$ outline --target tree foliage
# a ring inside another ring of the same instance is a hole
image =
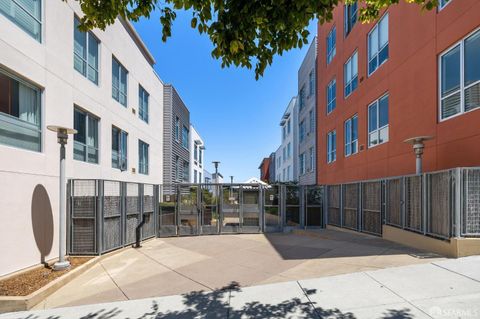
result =
[[[81,19],[81,30],[86,30],[97,28],[104,30],[108,25],[113,24],[117,15],[132,21],[137,21],[142,17],[149,18],[152,12],[157,9],[160,13],[160,22],[162,26],[162,40],[165,41],[171,36],[172,24],[176,17],[176,12],[180,10],[186,10],[192,13],[191,27],[197,29],[199,33],[208,35],[214,47],[211,53],[213,57],[222,61],[222,67],[233,65],[251,68],[255,65],[255,71],[256,79],[262,76],[267,66],[271,64],[275,55],[281,55],[286,51],[296,48],[300,48],[308,43],[308,25],[312,19],[317,19],[321,23],[331,20],[334,8],[343,2],[338,0],[161,0],[74,0],[79,2],[84,15]],[[381,10],[391,5],[397,4],[401,1],[418,4],[421,8],[429,10],[436,7],[438,0],[359,0],[360,13],[358,18],[363,22],[370,22],[377,18]],[[347,4],[356,0],[345,0]]]

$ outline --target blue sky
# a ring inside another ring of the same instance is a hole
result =
[[[157,63],[155,69],[165,83],[171,83],[175,86],[191,113],[191,121],[206,143],[205,161],[207,171],[214,171],[211,161],[217,160],[221,162],[219,170],[227,180],[231,174],[236,182],[242,182],[253,176],[259,176],[258,166],[263,158],[276,150],[280,143],[279,121],[291,97],[297,93],[297,72],[309,46],[294,50],[274,58],[273,65],[266,70],[264,77],[256,81],[253,70],[232,67],[227,69],[222,69],[219,61],[211,57],[212,45],[207,35],[202,35],[190,27],[191,12],[178,12],[171,36],[165,44],[161,40],[161,26],[158,13],[152,14],[149,20],[143,19],[134,25],[155,58]],[[310,26],[310,42],[316,32],[316,25],[312,22]]]

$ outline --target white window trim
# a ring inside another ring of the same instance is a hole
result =
[[[371,132],[369,132],[369,119],[370,121],[369,114],[369,109],[373,104],[377,104],[377,122],[379,122],[379,101],[386,96],[390,97],[388,92],[387,92],[368,105],[367,110],[367,145],[368,149],[370,149],[386,143],[389,142],[390,133],[390,129],[389,132],[388,137],[386,141],[372,145],[370,145],[370,134],[374,133],[378,133],[381,130],[387,127],[389,127],[390,121],[390,98],[388,102],[389,114],[389,119],[388,124],[381,127],[379,127]]]
[[[76,160],[74,155],[71,157],[76,161],[77,161],[90,164],[99,165],[100,163],[100,118],[93,114],[88,111],[87,111],[80,107],[75,104],[74,107],[74,115],[76,110],[77,111],[84,114],[85,116],[85,133],[88,137],[89,125],[89,118],[95,119],[97,122],[97,142],[98,146],[96,148],[80,142],[73,140],[73,144],[75,144],[76,143],[86,147],[86,152],[87,152],[85,161],[77,159]],[[91,148],[95,149],[98,153],[98,155],[97,162],[92,162],[88,161],[88,149]]]
[[[112,54],[112,59],[114,59],[119,66],[118,81],[118,89],[117,87],[118,93],[118,100],[114,98],[112,93],[112,98],[125,108],[128,108],[129,103],[128,102],[128,88],[129,82],[128,78],[129,76],[129,72],[121,62],[113,55]],[[124,69],[126,73],[125,94],[124,94],[120,92],[121,82],[121,72],[122,68]],[[125,105],[120,102],[120,96],[121,94],[125,95]],[[113,79],[112,81],[112,92],[113,90]],[[112,69],[112,73],[113,75],[113,71]]]
[[[335,91],[334,98],[330,101],[328,101],[328,93],[330,89],[330,88],[334,83],[336,86],[336,78],[333,78],[327,85],[327,115],[331,113],[335,110],[336,106],[336,88],[335,86]],[[329,105],[333,104],[335,101],[335,107],[333,108],[329,111]]]
[[[39,39],[34,38],[34,37],[17,24],[13,17],[9,16],[5,14],[4,16],[18,28],[24,32],[35,40],[41,44],[43,44],[44,32],[45,34],[44,26],[43,22],[45,18],[44,15],[44,1],[40,0],[40,16],[41,20],[40,20],[29,12],[23,5],[16,0],[12,0],[12,2],[20,8],[26,14],[30,17],[34,19],[38,24],[39,22],[39,31],[40,29]]]
[[[336,140],[336,130],[332,130],[327,133],[327,163],[330,164],[336,161],[337,156],[336,155],[336,146],[334,152],[333,150],[331,151],[329,146],[330,137],[331,135],[335,135],[335,142]],[[330,154],[335,154],[335,156],[332,161],[331,159],[330,161]]]
[[[328,66],[333,60],[336,54],[336,42],[335,40],[335,44],[329,51],[328,48],[330,37],[334,34],[336,38],[336,26],[334,25],[331,29],[327,36],[327,50],[326,61]]]
[[[350,121],[351,134],[353,131],[352,120],[356,118],[357,122],[357,138],[354,140],[352,139],[349,144],[350,144],[350,150],[353,143],[355,140],[357,145],[355,152],[350,151],[350,153],[348,155],[346,151],[347,144],[344,140],[344,154],[345,157],[349,157],[358,153],[359,149],[358,144],[358,114],[356,114],[351,117],[347,119],[344,123],[344,135],[345,133],[344,139],[345,139],[347,133],[345,129],[346,127],[346,123]]]
[[[438,72],[439,76],[438,85],[438,118],[439,122],[443,122],[474,111],[480,110],[480,107],[465,111],[465,103],[464,99],[465,95],[465,90],[471,87],[480,83],[480,80],[477,81],[467,86],[464,85],[464,43],[466,39],[480,31],[480,28],[478,28],[473,31],[464,37],[460,40],[449,47],[440,54],[438,58]],[[459,92],[457,90],[442,98],[442,57],[448,53],[458,45],[460,45],[460,107],[460,112],[456,114],[446,118],[442,118],[442,100],[451,96]]]
[[[387,11],[378,21],[376,24],[368,34],[367,37],[367,69],[368,77],[369,77],[375,73],[381,66],[389,60],[389,56],[370,73],[369,66],[370,62],[374,58],[370,59],[370,52],[369,39],[371,34],[376,30],[378,30],[378,28],[380,24],[385,17],[389,15]],[[374,56],[378,58],[380,51],[389,45],[389,39],[390,41],[389,32],[390,28],[389,24],[387,24],[388,32],[387,31],[388,39],[387,43],[381,47],[379,45],[378,53]],[[378,42],[380,42],[380,35],[378,32]]]
[[[452,2],[454,1],[452,0],[448,0],[450,1],[446,2],[442,7],[441,0],[439,0],[438,9],[438,11],[440,11],[444,9],[446,7]]]
[[[347,95],[345,95],[345,88],[352,83],[356,76],[358,81],[358,49],[356,49],[350,56],[348,60],[344,63],[344,82],[343,93],[345,97],[345,99],[349,97],[358,87],[358,83],[357,84],[357,88],[354,90],[350,90],[350,93]],[[346,75],[345,69],[346,70],[347,65],[353,58],[357,53],[357,72],[355,76],[353,76],[353,62],[352,65],[352,77],[347,84],[345,81],[346,79],[345,75]]]
[[[150,99],[150,95],[146,89],[140,84],[139,83],[138,91],[139,89],[139,93],[138,95],[139,99],[138,114],[139,119],[148,124],[150,119],[149,116],[150,115],[149,112],[150,108],[149,105]],[[140,92],[143,91],[144,95],[146,95],[147,100],[146,111],[144,107],[142,107],[143,101],[143,94],[142,97],[142,102],[140,99]],[[140,115],[142,114],[141,110],[143,110],[143,117]],[[146,116],[145,114],[146,112]]]

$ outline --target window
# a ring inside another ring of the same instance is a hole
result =
[[[202,164],[202,159],[203,155],[202,157],[203,153],[202,148],[199,148],[199,157],[198,159],[200,164]],[[201,165],[200,166],[201,168]]]
[[[315,123],[314,112],[315,111],[311,110],[309,112],[309,117],[310,125],[309,130],[310,128],[309,132],[311,133],[314,133],[315,129]]]
[[[327,66],[332,61],[336,54],[336,27],[334,26],[329,33],[327,37],[327,52],[326,57],[327,55]]]
[[[287,158],[291,158],[291,144],[290,141],[287,145]]]
[[[358,86],[358,54],[356,51],[348,60],[345,64],[344,67],[344,88],[345,86],[344,93],[345,97],[348,97],[351,93],[355,91]]]
[[[315,160],[314,157],[314,149],[312,146],[309,150],[310,166],[309,168],[311,173],[312,172],[314,171]]]
[[[112,129],[112,167],[119,169],[123,171],[127,170],[127,146],[128,134],[124,131],[118,128],[113,126]]]
[[[285,181],[286,179],[286,170],[284,167],[283,172],[283,176],[282,181]]]
[[[302,175],[306,173],[305,157],[305,153],[301,153],[299,157],[299,174]]]
[[[41,42],[41,31],[42,27],[41,14],[41,0],[0,0],[0,12],[3,14],[37,41]]]
[[[112,97],[121,104],[126,107],[127,105],[127,79],[128,71],[114,58],[112,58]]]
[[[149,144],[146,143],[140,140],[139,141],[138,145],[139,151],[139,173],[142,174],[148,175],[149,173]]]
[[[74,69],[76,70],[90,81],[98,85],[99,63],[99,40],[90,32],[83,32],[78,29],[80,22],[76,16],[74,19]]]
[[[0,143],[7,145],[38,152],[41,152],[41,93],[39,89],[13,76],[3,73],[0,69]]]
[[[480,31],[474,32],[474,34],[463,40],[453,48],[441,55],[440,60],[440,116],[442,120],[467,112],[480,107]]]
[[[291,166],[290,164],[287,168],[287,181],[290,181],[291,179]]]
[[[198,159],[198,147],[195,143],[194,148],[194,160],[197,161]]]
[[[98,132],[98,124],[99,122],[98,118],[88,113],[74,107],[74,129],[78,131],[74,136],[74,159],[77,160],[92,163],[99,163]]]
[[[204,182],[202,180],[202,173],[200,172],[198,172],[199,178],[198,177],[198,182],[200,183]]]
[[[344,25],[345,23],[344,29],[345,33],[345,37],[349,34],[356,23],[357,21],[358,6],[358,2],[356,1],[352,4],[345,5],[344,10]]]
[[[147,124],[149,121],[149,94],[140,84],[139,87],[139,118],[146,122]]]
[[[282,140],[285,140],[286,136],[286,126],[285,124],[282,128]]]
[[[174,136],[176,141],[178,142],[180,138],[180,125],[179,121],[180,122],[178,117],[175,117],[174,132]]]
[[[336,79],[333,79],[327,86],[327,114],[331,113],[336,107]]]
[[[281,158],[283,157],[279,156],[277,160],[277,167],[280,168],[281,164]]]
[[[287,158],[286,146],[285,148],[284,146],[283,151],[283,162],[285,162]]]
[[[387,142],[389,137],[388,126],[388,95],[386,95],[373,102],[368,108],[368,146],[371,147]]]
[[[304,141],[305,137],[306,130],[305,129],[305,124],[303,120],[301,123],[300,121],[299,128],[299,141],[302,142]]]
[[[439,0],[439,5],[438,3],[439,9],[439,10],[443,9],[446,5],[450,3],[450,0]]]
[[[305,86],[301,86],[303,87],[300,89],[299,96],[299,111],[301,111],[305,106]]]
[[[291,132],[291,122],[290,118],[287,122],[287,134],[289,135]]]
[[[349,156],[358,152],[358,116],[356,115],[346,121],[344,125],[345,148],[345,157]]]
[[[313,96],[315,93],[315,74],[313,69],[309,74],[309,97]]]
[[[183,161],[183,167],[182,171],[183,175],[183,180],[181,181],[185,182],[189,182],[189,163],[187,161]]]
[[[175,169],[174,173],[174,177],[175,181],[180,181],[180,173],[179,156],[177,155],[175,155],[174,168]]]
[[[197,183],[197,172],[198,171],[194,170],[194,183]]]
[[[369,34],[368,37],[368,70],[369,76],[388,59],[389,52],[388,25],[389,17],[387,12],[382,18],[375,26]]]
[[[336,159],[336,131],[334,130],[327,134],[327,163],[331,163],[335,161]]]
[[[188,131],[187,127],[183,126],[182,129],[182,146],[186,149],[188,149],[189,143],[188,139],[189,133],[189,129]]]

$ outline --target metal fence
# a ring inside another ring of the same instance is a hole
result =
[[[480,237],[480,168],[457,168],[449,170],[406,176],[337,185],[317,186],[302,186],[286,184],[271,185],[233,184],[191,184],[155,185],[103,180],[70,180],[68,186],[68,228],[67,245],[69,254],[100,254],[132,244],[136,241],[136,228],[141,229],[141,238],[199,235],[275,232],[307,227],[323,227],[327,224],[381,236],[384,224],[442,239],[454,237]]]
[[[100,254],[133,244],[136,240],[136,228],[141,227],[141,238],[201,235],[275,232],[295,228],[324,226],[323,206],[324,188],[320,186],[274,185],[269,186],[246,184],[189,184],[155,185],[103,180],[69,180],[68,244],[69,253],[73,255]]]
[[[384,224],[438,238],[445,239],[456,237],[480,236],[480,168],[458,168],[448,170],[415,175],[337,185],[327,185],[327,208],[328,224],[381,236]]]

